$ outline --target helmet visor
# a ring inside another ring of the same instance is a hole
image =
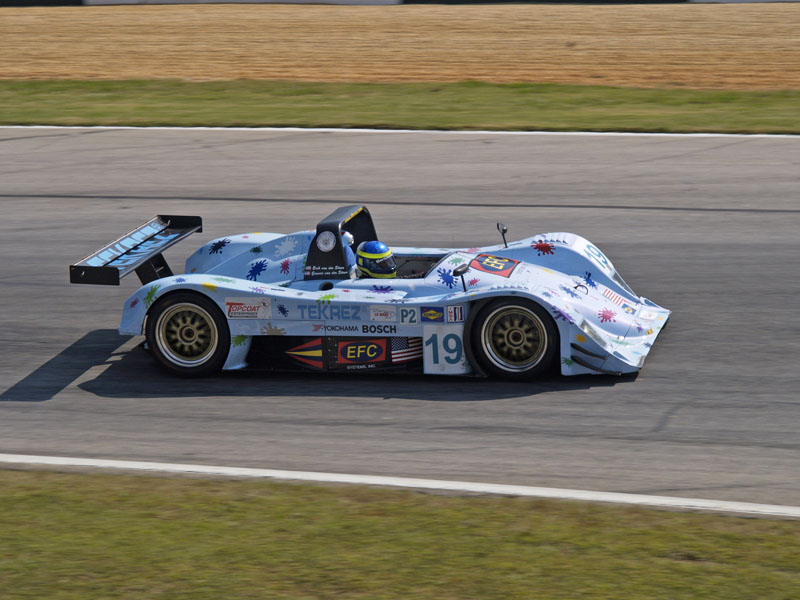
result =
[[[378,272],[385,273],[392,273],[396,271],[396,263],[394,257],[391,255],[380,259],[375,259],[375,265]]]

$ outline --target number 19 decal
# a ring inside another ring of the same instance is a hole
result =
[[[440,344],[440,339],[438,334],[434,333],[425,341],[425,347],[430,346],[432,351],[432,362],[436,365],[440,364],[440,355],[447,364],[454,365],[459,363],[463,357],[463,344],[461,339],[458,335],[453,333],[445,335],[441,338],[441,347]]]
[[[595,246],[591,244],[586,244],[584,249],[584,253],[602,267],[608,270],[611,270],[611,266],[609,261],[605,255]]]

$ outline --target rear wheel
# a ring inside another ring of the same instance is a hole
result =
[[[551,367],[558,349],[558,332],[553,320],[543,308],[536,303],[522,299],[500,299],[489,303],[478,314],[472,326],[472,348],[476,361],[489,374],[507,379],[518,380],[526,380],[539,376]]]
[[[220,371],[226,360],[230,347],[230,334],[226,319],[215,303],[201,295],[189,293],[175,293],[164,297],[157,301],[148,314],[146,329],[146,338],[150,349],[157,360],[165,367],[175,373],[186,376],[206,376]]]

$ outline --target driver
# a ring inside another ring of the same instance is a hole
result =
[[[361,277],[370,278],[392,278],[396,277],[397,269],[395,260],[391,251],[385,243],[376,240],[362,242],[357,249],[357,264]]]

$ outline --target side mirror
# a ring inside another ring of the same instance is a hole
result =
[[[506,234],[508,230],[507,226],[503,223],[498,222],[497,224],[497,228],[503,237],[504,245],[507,249],[508,245],[506,239]]]
[[[453,269],[453,276],[461,276],[462,286],[465,293],[467,291],[466,284],[464,279],[464,275],[469,269],[469,263],[464,263],[459,265]]]

